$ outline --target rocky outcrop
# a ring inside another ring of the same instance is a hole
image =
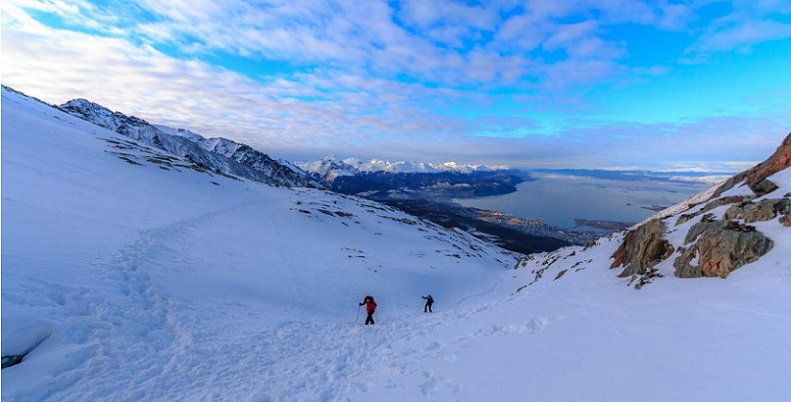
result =
[[[655,276],[654,266],[660,262],[670,257],[674,250],[673,246],[663,237],[667,226],[660,220],[654,219],[627,233],[623,241],[612,257],[614,261],[610,268],[625,267],[618,277],[636,277],[641,276],[646,277]]]
[[[710,277],[725,278],[736,269],[757,260],[771,250],[775,243],[749,223],[777,220],[786,227],[791,226],[791,198],[788,193],[781,198],[755,200],[778,189],[777,184],[769,180],[770,176],[791,166],[791,133],[767,160],[729,179],[709,195],[689,207],[707,203],[693,212],[678,216],[675,222],[676,228],[700,216],[700,221],[689,228],[683,246],[678,246],[679,256],[674,260],[675,276],[683,278]],[[673,255],[674,247],[664,238],[665,226],[661,221],[654,219],[627,233],[622,244],[612,257],[614,261],[611,268],[625,267],[619,276],[641,279],[637,287],[649,282],[651,277],[659,275],[654,266]],[[740,184],[748,186],[753,194],[721,196],[727,191]],[[714,210],[724,206],[729,206],[720,219]]]
[[[750,202],[748,201],[755,197],[738,195],[738,196],[725,197],[721,198],[711,201],[698,211],[693,213],[681,215],[676,222],[676,226],[680,225],[689,221],[694,218],[723,205],[728,205],[737,203]]]
[[[658,278],[673,275],[680,278],[727,277],[734,271],[764,258],[774,261],[783,261],[784,256],[774,242],[782,242],[788,237],[787,233],[777,233],[791,226],[791,195],[787,173],[777,174],[791,166],[791,135],[789,135],[773,155],[764,162],[732,178],[722,185],[713,187],[659,213],[623,234],[614,235],[609,241],[621,240],[612,257],[611,269],[622,268],[617,277],[628,278],[628,284],[638,289]],[[572,255],[561,258],[556,254],[548,254],[539,263],[529,262],[524,265],[536,267],[532,272],[536,274],[534,282],[538,281],[552,263],[557,267],[556,281],[572,273],[577,264],[570,266],[560,261]],[[735,185],[746,185],[749,189],[741,188],[730,191]],[[764,267],[779,265],[784,268],[784,264],[755,264]],[[766,235],[771,234],[774,240]]]
[[[781,199],[765,199],[756,203],[750,202],[742,203],[732,206],[725,212],[724,219],[729,220],[741,219],[746,223],[752,223],[762,221],[768,221],[774,219],[779,215],[788,215],[791,211],[791,200],[783,198]]]
[[[719,197],[723,193],[738,184],[743,183],[748,186],[756,195],[761,196],[770,193],[778,188],[776,184],[768,180],[769,176],[791,166],[791,134],[789,134],[773,154],[765,161],[748,170],[741,173],[726,181],[715,193],[715,197]]]
[[[771,250],[773,246],[773,241],[751,226],[742,224],[732,221],[709,221],[703,220],[690,228],[685,240],[685,244],[693,244],[687,248],[682,249],[681,255],[674,261],[675,275],[681,278],[715,277],[726,278],[732,271],[757,260]]]

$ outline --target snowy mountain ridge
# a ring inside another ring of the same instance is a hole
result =
[[[399,199],[413,197],[430,199],[474,196],[515,191],[514,185],[522,179],[505,170],[493,170],[480,166],[460,166],[453,162],[435,165],[438,169],[423,169],[425,173],[417,173],[418,169],[405,169],[406,163],[393,163],[381,161],[358,162],[359,168],[329,157],[313,165],[324,164],[329,174],[322,177],[305,172],[299,167],[285,160],[276,161],[244,144],[224,138],[206,138],[189,130],[172,128],[164,125],[153,125],[141,119],[125,115],[84,99],[76,99],[59,106],[54,106],[72,115],[182,158],[196,169],[278,185],[324,187],[341,193],[358,195],[381,201],[383,195]],[[513,251],[520,252],[550,249],[552,242],[540,246],[533,244],[543,240],[530,237],[535,234],[532,226],[527,234],[517,233],[505,223],[493,224],[485,222],[479,222],[472,226],[466,225],[460,227],[472,228],[469,232],[500,244],[513,244],[509,239],[502,239],[497,236],[524,237],[526,246],[508,247]],[[550,236],[559,236],[565,240],[566,234],[549,231]],[[436,204],[450,214],[453,207]],[[476,229],[477,225],[484,227],[491,233],[486,234]],[[456,223],[433,220],[446,227]],[[383,164],[391,164],[383,170],[371,168]],[[401,170],[414,173],[397,173]],[[431,215],[422,218],[432,220]],[[416,166],[425,164],[412,163]]]
[[[497,170],[508,170],[509,166],[463,165],[455,162],[431,163],[408,161],[392,162],[388,160],[374,159],[365,161],[358,158],[337,159],[333,154],[319,160],[300,163],[296,164],[306,171],[320,177],[350,175],[365,173],[383,172],[396,174],[401,173],[452,173],[467,174],[473,172],[485,172]]]
[[[266,183],[290,186],[303,186],[317,184],[312,182],[302,170],[289,163],[274,160],[267,155],[248,146],[225,138],[205,138],[191,131],[150,124],[143,119],[110,110],[100,105],[84,99],[74,99],[58,107],[70,114],[138,141],[226,174]]]
[[[339,159],[331,155],[320,160],[298,164],[312,179],[337,192],[356,195],[377,200],[421,199],[446,201],[456,198],[465,198],[510,193],[516,191],[516,185],[530,178],[529,174],[502,166],[496,167],[489,167],[481,165],[461,165],[454,162],[436,163],[410,162],[393,162],[376,159],[364,161],[355,158]]]

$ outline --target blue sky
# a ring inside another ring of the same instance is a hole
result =
[[[407,1],[306,0],[238,1],[179,0],[163,1],[4,0],[2,6],[2,82],[55,104],[81,96],[119,111],[155,122],[245,142],[274,156],[300,161],[330,155],[399,160],[500,164],[522,167],[635,167],[707,169],[738,168],[767,157],[791,129],[791,4],[788,0],[690,1],[575,0]]]

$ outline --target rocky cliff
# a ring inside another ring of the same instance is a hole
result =
[[[650,220],[629,231],[620,246],[612,256],[611,268],[623,268],[619,276],[633,278],[640,285],[650,282],[653,277],[663,275],[654,268],[668,258],[673,258],[674,275],[683,278],[706,277],[727,277],[732,271],[757,260],[772,249],[774,241],[761,231],[756,223],[766,222],[766,228],[774,225],[791,226],[791,193],[782,193],[780,185],[771,180],[776,175],[781,175],[791,164],[791,134],[789,134],[775,152],[765,161],[731,178],[707,193],[707,197],[686,205],[686,211]],[[675,232],[685,233],[682,240]],[[786,181],[788,175],[782,175],[782,180]]]
[[[787,262],[791,259],[791,190],[791,134],[789,134],[773,154],[765,161],[679,204],[660,212],[629,230],[592,243],[584,249],[568,248],[546,253],[530,255],[518,262],[515,268],[531,270],[535,279],[518,290],[554,277],[556,281],[572,272],[578,272],[590,268],[598,269],[604,266],[618,270],[618,277],[623,278],[627,284],[638,289],[662,277],[694,278],[707,277],[726,278],[735,271],[766,258],[772,267],[789,268]],[[768,264],[754,264],[764,267]]]

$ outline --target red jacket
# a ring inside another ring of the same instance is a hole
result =
[[[375,311],[377,305],[373,298],[370,298],[359,304],[363,305],[363,303],[366,307],[366,312],[370,313]]]

